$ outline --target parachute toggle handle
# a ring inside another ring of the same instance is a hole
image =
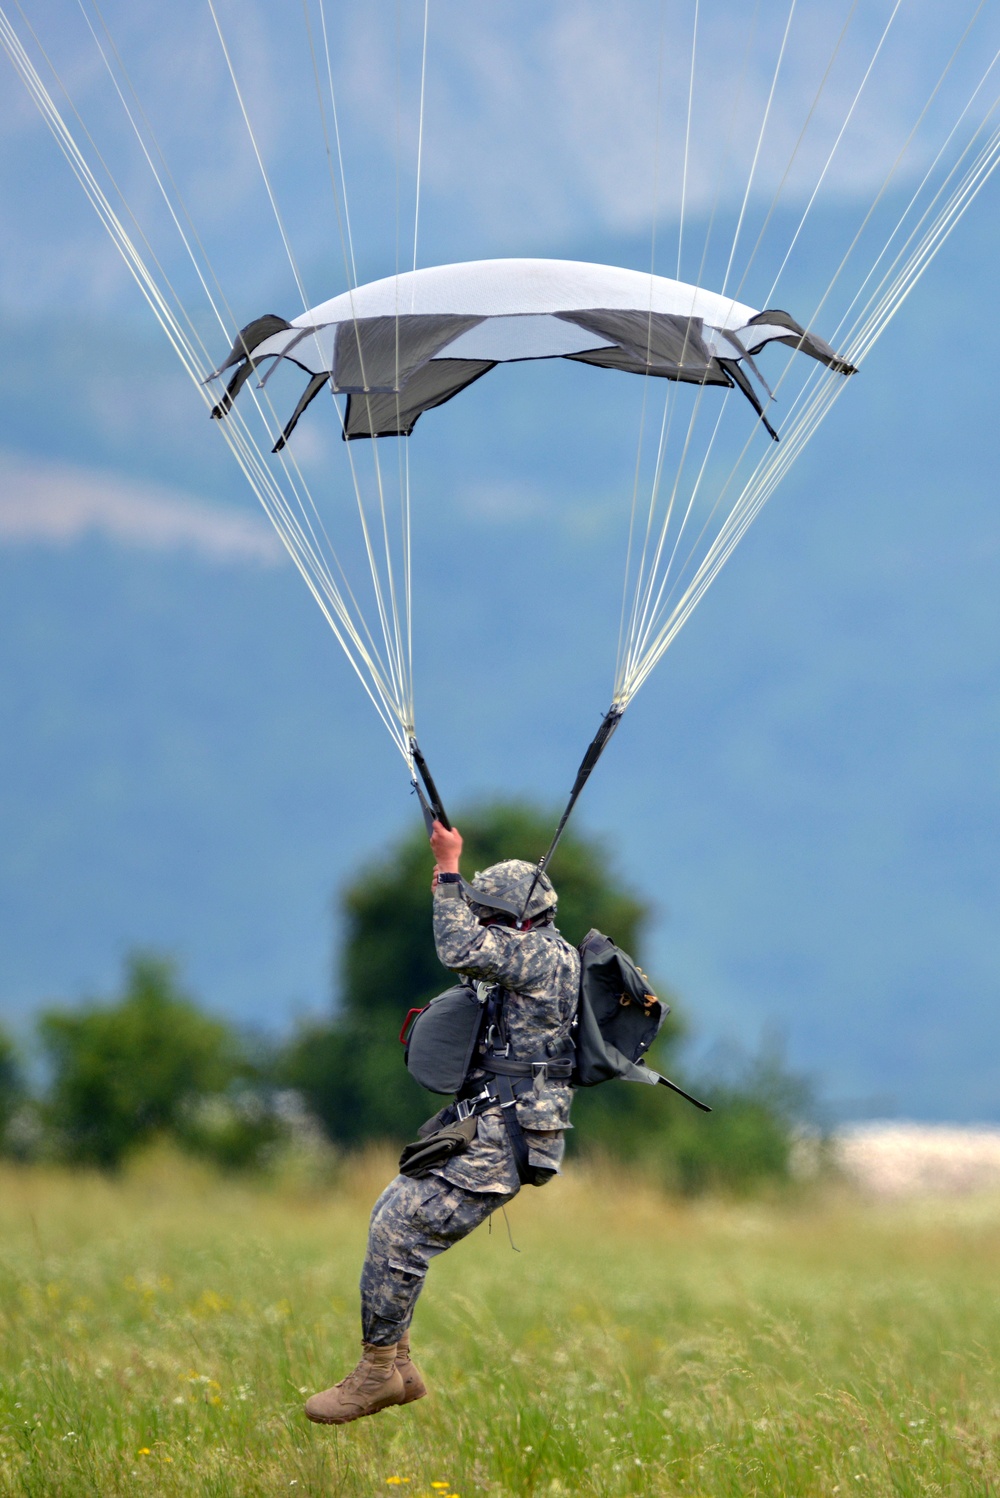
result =
[[[429,837],[433,830],[433,825],[436,820],[449,831],[453,829],[445,811],[437,788],[415,737],[411,735],[409,742],[410,752],[415,768],[419,772],[420,780],[415,775],[411,783],[420,803],[427,831]]]

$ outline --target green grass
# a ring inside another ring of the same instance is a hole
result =
[[[1000,1494],[1000,1312],[996,1292],[1000,1245],[1000,1202],[878,1207],[835,1196],[800,1203],[679,1205],[614,1174],[575,1173],[538,1193],[527,1189],[509,1211],[518,1253],[512,1253],[501,1217],[434,1264],[416,1319],[413,1344],[433,1397],[338,1430],[310,1426],[301,1415],[302,1392],[329,1385],[352,1367],[357,1352],[356,1289],[368,1211],[390,1164],[372,1157],[322,1191],[224,1181],[168,1157],[152,1157],[120,1181],[34,1169],[0,1169],[0,1493],[35,1495],[409,1494],[765,1495]]]

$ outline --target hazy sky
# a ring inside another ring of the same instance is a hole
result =
[[[496,255],[554,255],[650,268],[792,311],[833,339],[860,286],[872,291],[996,100],[1000,6],[802,0],[788,5],[430,0],[420,133],[423,4],[309,7],[234,1],[102,9],[47,0],[25,7],[59,79],[52,92],[126,224],[218,360],[235,326],[266,310],[290,316],[312,304],[361,281],[413,264],[425,264]],[[981,1023],[997,1009],[997,714],[995,426],[990,325],[998,238],[997,183],[990,181],[642,696],[582,809],[584,825],[612,832],[627,870],[660,907],[654,955],[700,1017],[704,1038],[782,1028],[794,1059],[829,1077],[833,1092],[942,1116],[986,1116],[997,1093]],[[8,578],[8,635],[0,668],[17,726],[6,749],[11,816],[0,908],[18,928],[0,975],[8,1011],[108,982],[124,945],[153,941],[180,950],[205,997],[229,1007],[257,974],[253,1014],[274,1021],[327,997],[327,896],[361,855],[408,822],[399,762],[319,619],[280,603],[287,567],[264,520],[24,89],[0,88],[0,313],[7,331],[0,455],[0,561]],[[556,802],[609,694],[642,382],[564,365],[498,371],[416,429],[418,709],[458,796],[508,789]],[[128,568],[178,609],[218,575],[219,630],[256,618],[288,658],[330,659],[331,677],[280,686],[289,739],[255,755],[241,715],[261,690],[252,654],[203,659],[204,692],[171,696],[181,660],[166,631],[141,659],[164,688],[144,705],[151,733],[242,734],[239,775],[219,761],[185,777],[153,757],[143,773],[109,727],[95,781],[67,793],[59,768],[96,752],[90,725],[141,711],[123,642],[146,638]],[[201,806],[227,807],[211,837],[212,878],[186,899],[180,852],[142,882],[127,876],[141,811],[100,841],[97,791],[127,763],[137,806],[160,807],[164,850]],[[317,402],[295,436],[297,462],[329,504],[347,566],[364,566],[347,507],[346,452]],[[40,913],[59,879],[72,894],[64,941],[52,942]],[[254,849],[236,788],[258,785],[273,801]],[[734,396],[721,444],[767,443]],[[121,870],[91,899],[82,870],[98,858]],[[644,459],[647,478],[663,399],[654,391]],[[243,932],[264,927],[271,933],[248,965]],[[286,415],[301,381],[269,386]],[[342,822],[327,844],[314,823],[319,809]],[[463,627],[448,641],[438,627],[452,609]],[[914,197],[906,229],[877,254]],[[91,668],[60,675],[78,648]],[[276,897],[267,868],[288,870]],[[32,770],[51,753],[48,785]]]

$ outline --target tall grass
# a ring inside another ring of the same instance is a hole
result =
[[[1000,1314],[995,1287],[1000,1253],[1000,1201],[882,1207],[843,1197],[804,1202],[676,1204],[625,1178],[576,1171],[540,1192],[526,1190],[509,1211],[517,1254],[500,1217],[434,1265],[416,1320],[413,1343],[433,1397],[338,1430],[310,1426],[301,1415],[302,1394],[340,1378],[356,1360],[356,1286],[369,1207],[391,1166],[372,1156],[321,1192],[223,1180],[168,1157],[151,1157],[120,1181],[33,1169],[0,1171],[0,1492],[22,1495],[404,1494],[765,1495],[1000,1494]]]

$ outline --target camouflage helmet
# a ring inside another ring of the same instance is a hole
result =
[[[473,913],[481,918],[491,912],[502,912],[519,919],[523,916],[535,921],[546,912],[554,913],[557,902],[557,896],[550,879],[544,872],[537,875],[537,866],[526,861],[513,859],[500,862],[481,872],[477,871],[472,882],[465,886]],[[528,909],[523,909],[530,889],[532,891]]]

